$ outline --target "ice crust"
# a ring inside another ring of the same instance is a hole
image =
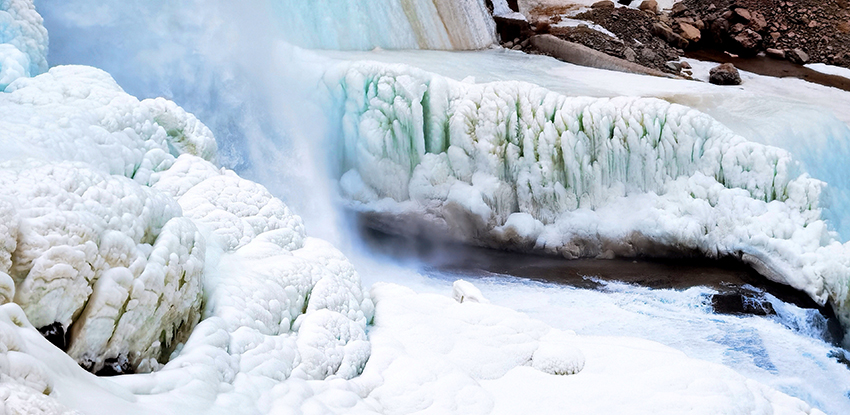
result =
[[[845,326],[850,328],[850,307],[847,290],[850,271],[850,254],[821,217],[821,195],[826,184],[801,173],[790,154],[781,149],[747,141],[704,114],[682,106],[647,98],[571,98],[522,82],[473,83],[456,81],[401,65],[346,63],[327,73],[326,82],[343,109],[340,189],[358,210],[381,213],[388,225],[398,231],[523,251],[540,250],[569,258],[697,254],[711,257],[738,256],[768,278],[804,291],[820,304],[831,303]]]
[[[32,0],[0,0],[0,91],[17,78],[34,76],[47,71],[47,63],[46,59],[48,43],[48,37],[47,32],[42,23],[42,18],[35,10]]]

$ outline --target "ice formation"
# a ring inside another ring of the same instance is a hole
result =
[[[0,5],[0,91],[17,78],[39,75],[47,70],[47,63],[46,59],[48,38],[47,32],[43,25],[41,16],[36,12],[31,0],[1,0]]]
[[[570,98],[529,84],[513,82],[482,84],[459,82],[400,65],[350,63],[329,72],[325,80],[343,105],[341,189],[359,210],[384,213],[384,219],[398,230],[518,250],[541,250],[570,258],[683,254],[697,253],[711,257],[736,255],[765,276],[805,292],[822,305],[829,300],[847,328],[850,324],[848,297],[850,253],[821,218],[820,197],[825,184],[796,171],[796,164],[785,150],[746,141],[701,112],[655,99],[631,98]]]
[[[437,0],[421,1],[399,0],[382,0],[366,2],[359,2],[344,0],[328,0],[307,3],[299,0],[282,0],[274,2],[282,30],[287,41],[302,47],[344,50],[348,49],[367,50],[378,47],[386,49],[427,49],[464,50],[481,49],[497,42],[495,25],[483,0]]]

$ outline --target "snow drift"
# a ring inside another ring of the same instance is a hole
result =
[[[770,279],[804,291],[821,305],[830,302],[846,327],[850,326],[848,295],[850,255],[821,217],[821,193],[826,184],[799,172],[790,154],[778,148],[748,142],[701,112],[655,99],[633,98],[570,98],[527,83],[505,82],[482,84],[459,82],[400,65],[349,63],[327,73],[326,82],[342,107],[340,182],[342,192],[358,210],[380,214],[382,223],[398,232],[457,240],[492,247],[555,253],[570,258],[586,257],[691,255],[736,256]]]

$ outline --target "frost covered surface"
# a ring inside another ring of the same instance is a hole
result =
[[[1,0],[0,5],[0,92],[16,78],[34,76],[47,71],[47,63],[46,59],[48,40],[47,32],[42,23],[42,17],[37,13],[31,0]]]
[[[275,413],[282,411],[321,413],[395,414],[425,412],[456,414],[562,413],[565,406],[587,413],[717,413],[721,412],[815,414],[821,412],[720,365],[689,359],[683,353],[652,342],[632,338],[581,336],[555,329],[510,309],[477,302],[458,302],[444,295],[418,293],[394,284],[376,284],[370,292],[375,302],[374,326],[370,329],[371,356],[361,375],[349,380],[337,375],[322,382],[305,380],[306,371],[296,370],[287,380],[281,366],[297,349],[275,349],[294,340],[290,337],[262,336],[250,329],[228,334],[221,319],[212,316],[201,323],[180,356],[160,371],[147,375],[131,375],[110,380],[97,378],[77,368],[72,360],[51,346],[28,325],[22,312],[14,303],[0,307],[0,326],[9,359],[0,389],[9,408],[12,399],[44,400],[54,414],[71,407],[86,413],[144,413],[151,410],[161,413]],[[303,325],[297,336],[312,339]],[[312,314],[319,319],[329,318],[329,311]],[[322,350],[326,359],[333,356],[333,348]],[[223,348],[227,344],[232,350],[230,355]],[[235,350],[246,350],[240,357]]]
[[[418,49],[471,50],[484,48],[496,42],[495,24],[483,0],[435,0],[431,1],[379,0],[366,3],[343,0],[325,0],[318,3],[307,3],[297,0],[275,1],[274,7],[280,20],[280,28],[288,42],[307,48],[347,50],[368,50],[378,47],[386,49]]]
[[[846,326],[850,323],[850,306],[847,302],[850,255],[821,218],[821,194],[825,184],[799,172],[789,153],[777,148],[749,142],[700,112],[654,99],[626,98],[569,98],[529,84],[514,82],[475,84],[456,81],[398,65],[352,63],[330,72],[325,80],[344,105],[341,191],[362,210],[383,213],[407,232],[441,234],[457,240],[517,250],[540,250],[573,258],[700,253],[712,257],[736,255],[770,279],[801,289],[821,304],[830,301]]]

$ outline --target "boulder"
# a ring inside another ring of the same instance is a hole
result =
[[[746,23],[749,23],[752,19],[752,15],[749,10],[748,10],[744,8],[736,8],[734,11],[734,15],[739,19]]]
[[[746,29],[738,34],[733,38],[740,48],[746,51],[751,52],[758,48],[762,40],[762,36],[750,29]]]
[[[657,13],[658,9],[658,4],[656,0],[643,0],[639,6],[639,10],[655,13]]]
[[[627,61],[631,62],[635,62],[637,56],[635,51],[631,48],[630,47],[626,47],[624,51],[623,50],[624,57]]]
[[[523,18],[517,18],[506,16],[493,16],[496,25],[497,31],[501,38],[504,39],[527,38],[533,34],[529,22]]]
[[[768,25],[768,24],[764,16],[759,12],[752,12],[752,16],[751,27],[754,31],[758,32],[764,30]]]
[[[809,55],[800,48],[795,48],[795,49],[788,51],[786,55],[790,61],[799,64],[806,64],[809,60]]]
[[[741,79],[738,70],[730,63],[725,63],[715,67],[710,70],[710,77],[709,79],[710,83],[718,85],[737,85],[741,84]]]
[[[681,36],[677,34],[668,26],[662,23],[654,23],[651,29],[651,33],[656,36],[664,40],[673,46],[680,49],[684,49],[688,47],[689,42]]]
[[[591,6],[591,8],[596,9],[613,9],[615,6],[614,2],[610,0],[603,0],[595,2]]]
[[[690,43],[696,43],[700,41],[701,37],[701,33],[699,29],[692,25],[687,23],[680,23],[680,35]]]

